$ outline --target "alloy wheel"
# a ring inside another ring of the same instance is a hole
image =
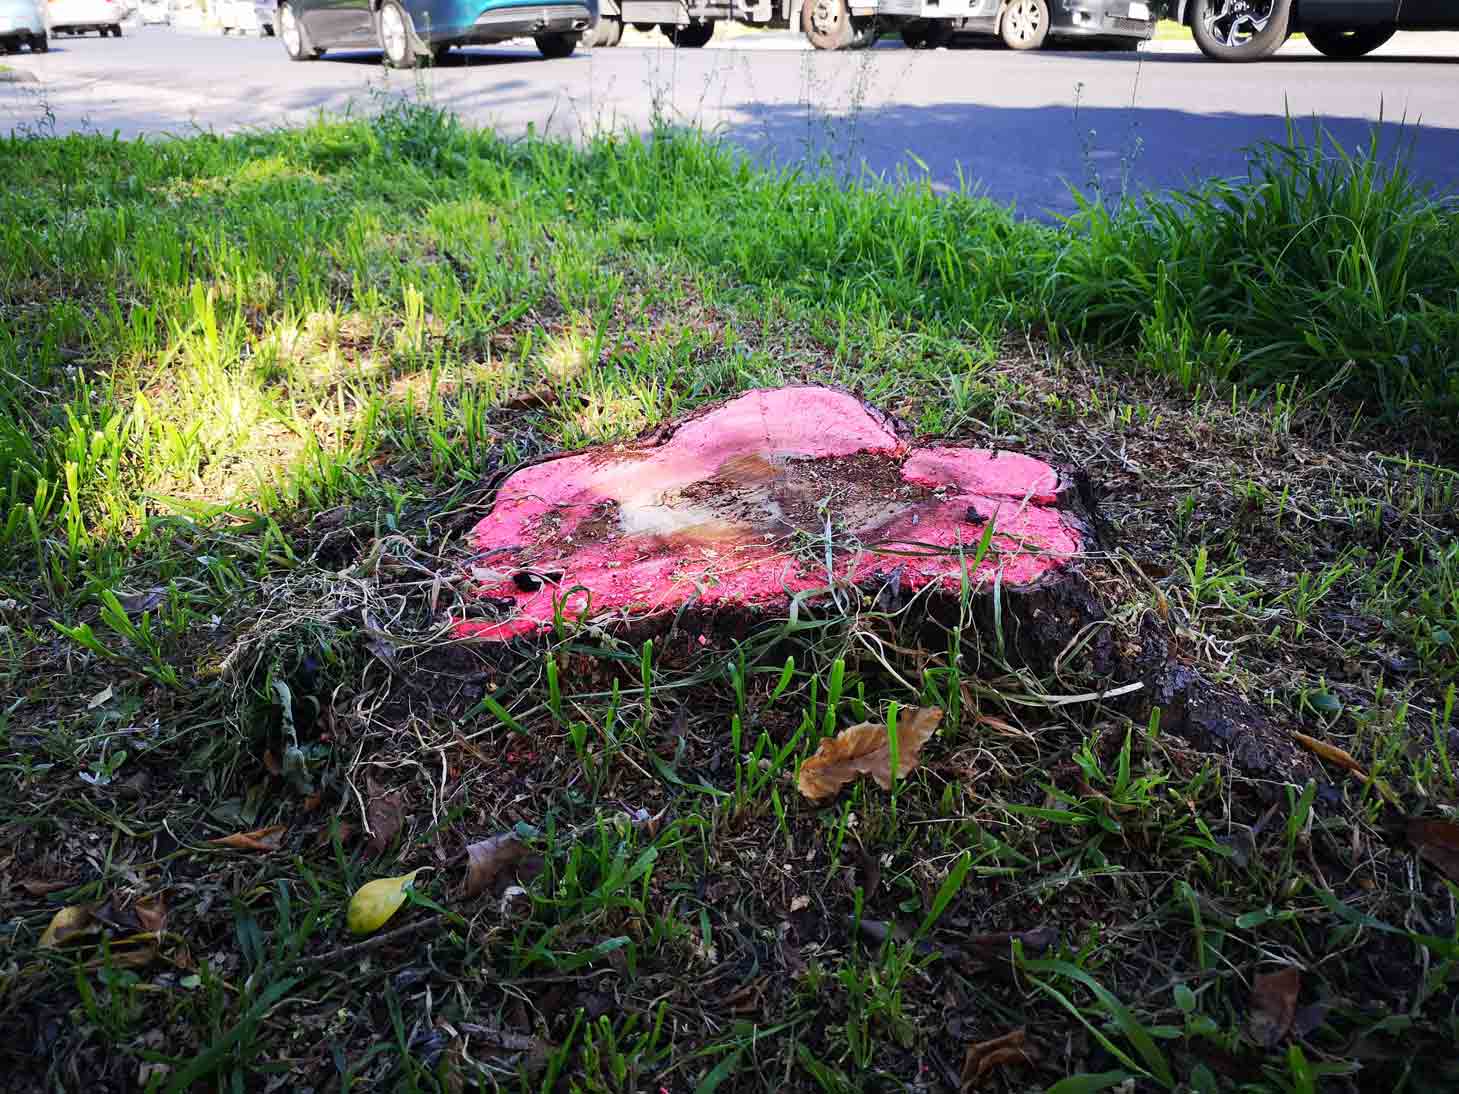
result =
[[[1238,47],[1250,41],[1266,29],[1271,19],[1273,7],[1272,0],[1213,0],[1207,6],[1203,14],[1203,20],[1206,31],[1214,40],[1227,47]]]
[[[1019,41],[1029,41],[1038,36],[1042,22],[1042,13],[1038,5],[1030,0],[1018,0],[1010,6],[1004,18],[1010,29],[1010,36]]]
[[[840,0],[815,0],[812,12],[812,23],[818,33],[829,36],[835,33],[843,16],[843,6]]]

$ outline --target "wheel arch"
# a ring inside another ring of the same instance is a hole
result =
[[[1194,14],[1194,0],[1170,0],[1170,14],[1176,22],[1186,26],[1192,25]],[[1300,27],[1301,0],[1292,0],[1290,7],[1289,24],[1289,29],[1294,30]]]

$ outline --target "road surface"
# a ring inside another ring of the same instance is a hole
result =
[[[1110,196],[1242,173],[1245,147],[1282,136],[1289,115],[1309,133],[1315,119],[1348,148],[1365,143],[1381,114],[1384,153],[1406,149],[1416,174],[1445,189],[1459,190],[1459,54],[1453,35],[1399,35],[1371,59],[1335,64],[1293,40],[1272,62],[1241,66],[1216,65],[1180,45],[1136,52],[1051,51],[1021,55],[990,47],[913,53],[892,42],[862,53],[826,54],[806,51],[793,33],[751,34],[700,51],[668,49],[659,36],[628,36],[637,46],[592,50],[558,61],[542,61],[530,43],[459,51],[422,76],[383,70],[377,53],[332,54],[314,63],[290,63],[277,39],[237,39],[149,26],[118,39],[57,39],[50,55],[7,57],[7,65],[40,81],[0,84],[0,131],[98,131],[129,136],[302,123],[324,112],[369,111],[381,94],[424,94],[472,122],[513,134],[534,131],[575,138],[608,128],[649,129],[656,119],[702,126],[767,161],[885,177],[926,177],[938,189],[975,188],[1033,215],[1050,216],[1073,209],[1070,187],[1098,185]]]

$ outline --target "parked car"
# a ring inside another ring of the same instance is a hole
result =
[[[1172,15],[1189,26],[1199,48],[1209,58],[1224,61],[1255,61],[1271,56],[1293,32],[1302,32],[1310,44],[1324,55],[1338,60],[1362,57],[1382,45],[1400,30],[1459,30],[1459,4],[1452,0],[1301,0],[1300,4],[1290,0],[1172,0]]]
[[[32,53],[46,52],[48,48],[46,19],[41,0],[0,0],[0,53],[15,53],[23,46],[28,46]]]
[[[573,52],[584,33],[593,30],[598,18],[598,0],[549,0],[539,3],[525,3],[521,0],[281,0],[275,25],[288,55],[295,61],[313,60],[333,48],[379,48],[391,67],[414,67],[430,60],[439,60],[452,46],[496,43],[519,37],[532,37],[544,58],[565,58]]]
[[[129,13],[129,9],[118,0],[48,0],[47,16],[50,32],[71,35],[94,31],[104,38],[108,34],[118,38],[122,36],[122,22]]]
[[[170,0],[139,0],[137,9],[139,20],[143,25],[165,25],[170,24],[172,17],[171,5]]]
[[[934,48],[962,35],[986,35],[999,37],[1008,48],[1022,51],[1039,49],[1052,40],[1099,40],[1124,43],[1130,48],[1154,35],[1155,23],[1149,5],[1143,0],[997,0],[974,0],[966,5],[966,12],[952,12],[951,5],[932,0],[879,0],[877,14],[905,14],[913,17],[901,25],[901,39],[910,48]]]

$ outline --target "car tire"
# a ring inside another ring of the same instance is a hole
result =
[[[291,60],[298,62],[313,60],[322,55],[323,51],[314,47],[303,22],[297,16],[292,5],[286,2],[280,5],[278,16],[280,34],[286,53]]]
[[[1050,12],[1046,0],[1009,0],[1002,9],[999,25],[999,37],[1008,48],[1019,51],[1031,51],[1041,49],[1049,36]]]
[[[620,17],[602,15],[593,30],[591,40],[587,42],[594,48],[611,48],[616,46],[620,43],[623,32],[623,23]]]
[[[575,50],[579,42],[581,36],[575,32],[565,34],[552,34],[535,36],[534,40],[542,56],[547,59],[561,59],[569,57]]]
[[[804,0],[801,12],[801,29],[814,48],[819,50],[834,51],[844,50],[852,46],[855,36],[848,6],[845,0]]]
[[[387,66],[398,69],[418,68],[429,52],[423,47],[414,31],[413,23],[409,15],[397,0],[383,0],[376,14],[376,36]]]
[[[1344,30],[1329,28],[1308,28],[1305,33],[1310,44],[1326,57],[1334,59],[1354,59],[1367,55],[1391,39],[1397,31],[1395,26],[1380,26]]]
[[[110,28],[110,32],[112,37],[120,39],[123,35],[123,30],[121,24],[113,24]]]
[[[47,34],[43,33],[38,36],[35,36],[30,39],[30,49],[32,53],[45,53],[49,51],[49,39]]]
[[[685,25],[661,24],[659,29],[676,47],[695,49],[704,47],[712,38],[714,31],[714,21],[701,21]]]
[[[1191,31],[1198,47],[1205,56],[1214,60],[1230,62],[1250,62],[1264,59],[1276,52],[1288,37],[1292,0],[1204,0],[1194,0],[1191,11]]]

